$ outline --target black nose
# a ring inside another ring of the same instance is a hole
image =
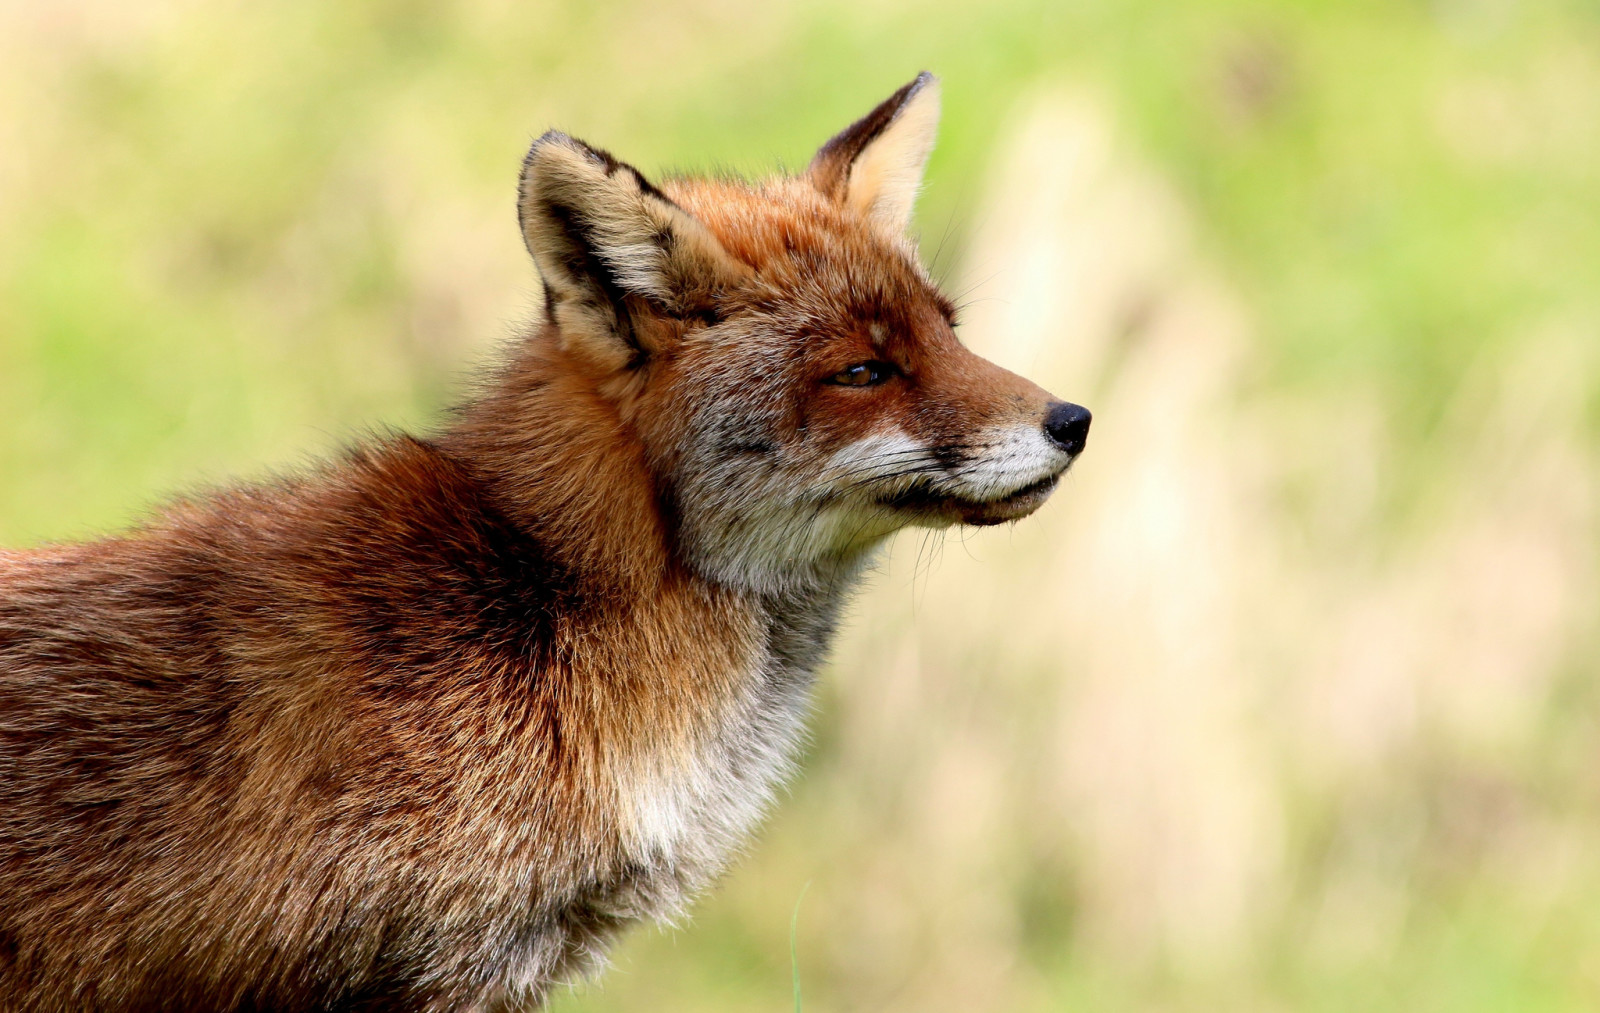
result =
[[[1085,448],[1092,417],[1090,410],[1075,404],[1060,402],[1051,405],[1044,422],[1044,429],[1050,438],[1069,454],[1078,454]]]

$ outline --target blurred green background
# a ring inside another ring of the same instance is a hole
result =
[[[1600,8],[1580,2],[908,2],[454,3],[0,0],[0,545],[85,537],[132,522],[173,490],[293,466],[379,425],[430,426],[465,376],[533,312],[538,286],[514,226],[513,183],[525,144],[552,124],[618,153],[646,171],[800,168],[819,143],[924,67],[944,77],[945,120],[918,217],[925,255],[964,305],[968,343],[1096,411],[1095,441],[1053,503],[1014,529],[901,540],[865,595],[827,673],[805,773],[727,880],[681,928],[635,930],[605,976],[558,999],[561,1011],[790,1009],[791,929],[807,1010],[1574,1010],[1600,1007],[1600,503]]]

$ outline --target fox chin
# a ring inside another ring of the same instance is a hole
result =
[[[305,474],[179,499],[143,526],[110,539],[0,554],[0,1008],[23,1011],[489,1010],[537,1007],[550,985],[590,969],[627,924],[676,914],[723,869],[791,770],[813,686],[850,588],[875,550],[900,528],[1011,522],[1038,510],[1085,446],[1091,414],[972,354],[956,339],[956,310],[921,266],[907,227],[939,120],[939,84],[924,73],[823,145],[804,172],[762,180],[646,177],[608,153],[556,131],[536,139],[523,162],[516,203],[521,232],[544,285],[543,314],[432,434],[371,439]]]

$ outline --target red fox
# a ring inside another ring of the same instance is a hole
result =
[[[968,352],[954,336],[955,310],[920,265],[906,230],[938,120],[938,82],[924,73],[823,146],[803,173],[758,183],[686,177],[652,185],[633,167],[557,131],[537,138],[523,163],[517,205],[522,233],[544,284],[543,316],[430,438],[374,438],[304,475],[182,499],[137,530],[100,541],[0,555],[0,1009],[26,1011],[494,1010],[537,1007],[551,984],[593,967],[622,926],[676,913],[721,870],[790,769],[812,686],[848,592],[876,550],[897,528],[1009,522],[1037,510],[1085,444],[1091,414]]]

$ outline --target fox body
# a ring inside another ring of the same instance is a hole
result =
[[[966,352],[953,333],[953,310],[919,265],[905,229],[937,120],[937,84],[924,74],[823,147],[805,174],[759,183],[684,178],[653,187],[633,168],[558,132],[540,137],[526,157],[518,198],[522,230],[545,286],[544,316],[431,438],[375,439],[302,476],[183,499],[135,532],[96,542],[0,555],[0,1010],[483,1010],[527,1007],[595,961],[617,929],[640,918],[670,916],[711,879],[760,815],[792,762],[812,684],[847,592],[876,547],[901,526],[999,523],[1035,510],[1084,444],[1089,414]]]

